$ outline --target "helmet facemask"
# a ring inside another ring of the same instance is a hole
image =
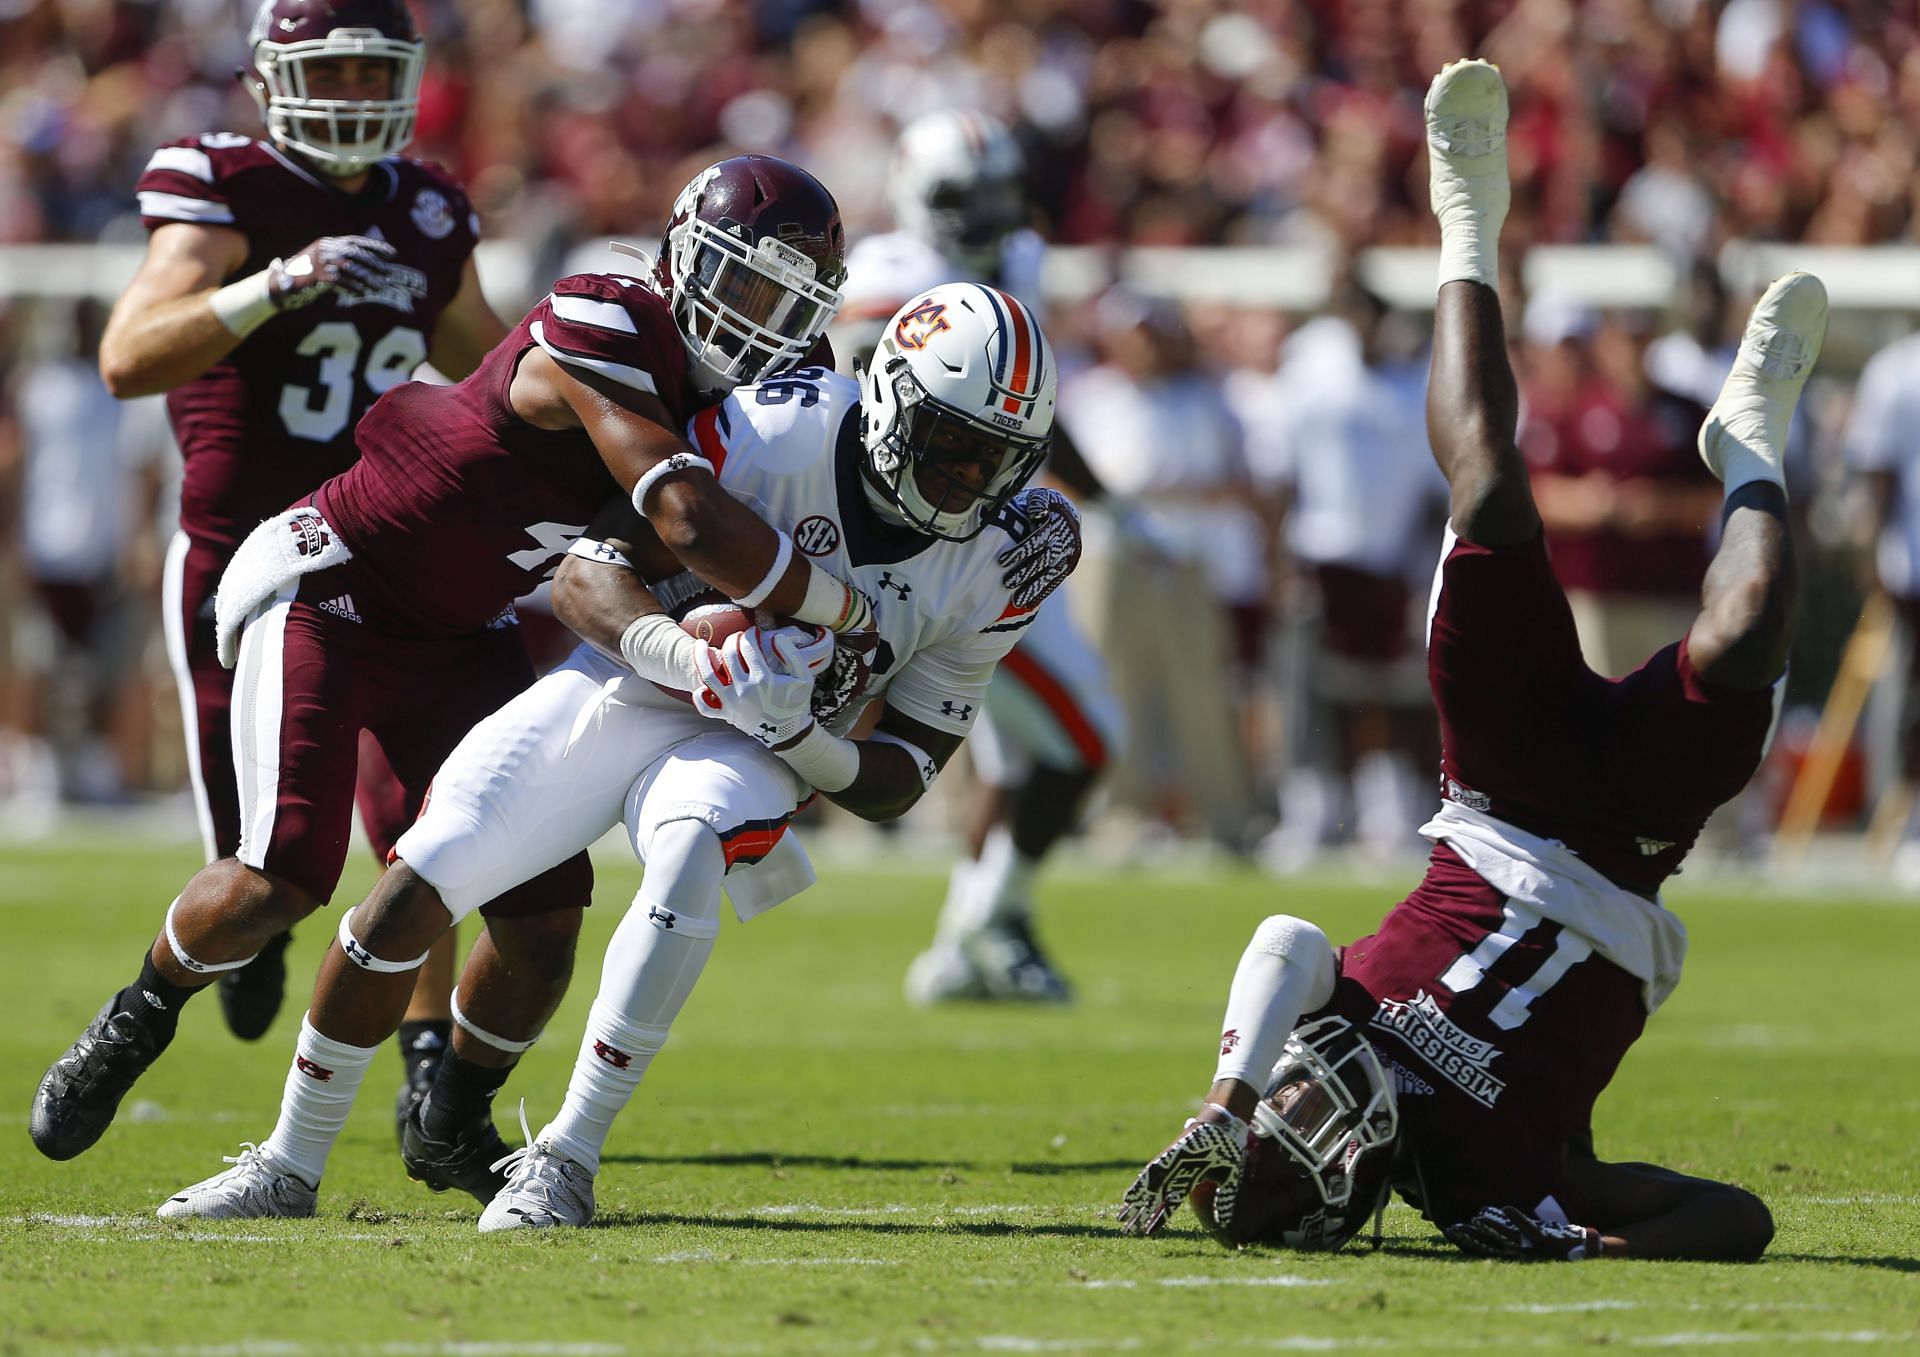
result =
[[[1233,1245],[1261,1242],[1306,1249],[1333,1250],[1345,1244],[1386,1200],[1399,1127],[1392,1082],[1370,1044],[1343,1019],[1331,1016],[1303,1026],[1290,1036],[1264,1095],[1254,1109],[1248,1155],[1240,1171],[1222,1184],[1212,1200],[1212,1230]]]
[[[252,48],[255,80],[247,82],[276,144],[301,155],[324,173],[338,178],[357,174],[404,148],[413,139],[424,60],[424,43],[391,37],[372,28],[338,28],[320,38],[284,43],[273,43],[258,26]],[[350,57],[388,61],[391,72],[388,98],[374,100],[314,98],[309,93],[309,63]]]
[[[994,426],[936,400],[924,387],[905,358],[895,357],[881,370],[866,374],[868,383],[889,383],[893,396],[891,421],[883,430],[866,429],[868,475],[896,511],[917,531],[946,540],[965,541],[978,535],[1031,478],[1046,458],[1051,434],[1034,438]],[[957,467],[970,463],[991,468],[978,489],[956,474]],[[941,507],[957,494],[965,497],[962,507],[949,510]]]
[[[666,248],[671,252],[672,308],[703,386],[726,391],[798,362],[811,352],[841,303],[838,287],[817,277],[816,261],[798,249],[769,235],[753,242],[748,228],[724,221],[716,225],[693,215],[672,232]]]
[[[999,266],[999,252],[1006,237],[1026,223],[1024,188],[1017,178],[983,178],[973,182],[950,181],[933,186],[926,200],[927,228],[931,241],[944,255],[981,276],[991,276]]]

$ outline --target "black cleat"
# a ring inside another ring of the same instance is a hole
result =
[[[245,1041],[258,1040],[266,1034],[282,1005],[286,978],[285,952],[291,940],[291,932],[284,932],[271,939],[245,967],[222,974],[215,986],[226,1023],[233,1035]]]
[[[404,1149],[409,1120],[425,1100],[435,1081],[448,1048],[436,1038],[429,1044],[423,1041],[403,1053],[406,1064],[404,1082],[396,1092],[394,1112],[396,1133]]]
[[[123,1098],[159,1054],[160,1047],[151,1033],[127,1012],[113,1013],[111,1000],[67,1052],[47,1071],[36,1091],[30,1114],[30,1133],[37,1148],[49,1158],[63,1161],[76,1157],[97,1142],[111,1124]]]
[[[456,1142],[430,1139],[422,1127],[423,1104],[415,1104],[401,1124],[401,1157],[409,1177],[438,1193],[455,1187],[475,1197],[483,1205],[489,1204],[505,1184],[507,1174],[498,1166],[511,1154],[490,1118],[464,1129]]]

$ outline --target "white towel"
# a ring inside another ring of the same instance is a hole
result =
[[[218,661],[229,670],[236,665],[241,633],[256,612],[299,576],[346,562],[352,558],[351,551],[315,508],[303,505],[260,523],[244,540],[220,579],[215,602]]]

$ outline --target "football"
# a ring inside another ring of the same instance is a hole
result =
[[[825,722],[859,698],[869,681],[878,644],[878,635],[872,632],[838,638],[832,665],[815,680],[812,707],[815,717]],[[760,609],[750,609],[708,593],[694,600],[677,619],[682,631],[717,648],[732,636],[757,626],[764,629],[809,625]],[[654,686],[664,693],[691,704],[691,694],[656,682]]]

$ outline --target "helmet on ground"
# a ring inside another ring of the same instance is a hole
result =
[[[1028,308],[1007,294],[980,284],[946,282],[909,300],[888,323],[860,384],[867,477],[890,507],[919,532],[951,540],[966,540],[978,534],[1036,472],[1045,457],[1051,440],[1057,380],[1050,345]]]
[[[1345,1245],[1383,1203],[1388,1192],[1400,1127],[1392,1082],[1371,1044],[1342,1017],[1326,1017],[1298,1028],[1289,1038],[1253,1116],[1247,1154],[1238,1172],[1221,1183],[1208,1201],[1196,1196],[1195,1209],[1215,1237],[1232,1246],[1260,1243],[1305,1250],[1333,1251]]]
[[[897,140],[889,182],[889,195],[898,228],[924,239],[956,263],[984,277],[994,274],[1002,239],[1026,223],[1027,212],[1023,182],[1024,157],[1012,134],[994,118],[974,111],[946,110],[923,115],[905,128]]]
[[[821,183],[800,167],[772,156],[742,155],[709,166],[688,183],[676,199],[654,267],[654,283],[669,301],[694,366],[696,384],[708,390],[727,390],[796,363],[812,350],[838,308],[845,272],[845,235],[836,201]]]
[[[298,153],[322,172],[337,177],[350,176],[401,150],[412,140],[418,109],[425,48],[403,0],[262,0],[249,33],[250,69],[240,74],[265,117],[270,138],[283,149]],[[383,60],[390,63],[391,79],[384,99],[319,97],[311,88],[314,63],[345,58]]]

